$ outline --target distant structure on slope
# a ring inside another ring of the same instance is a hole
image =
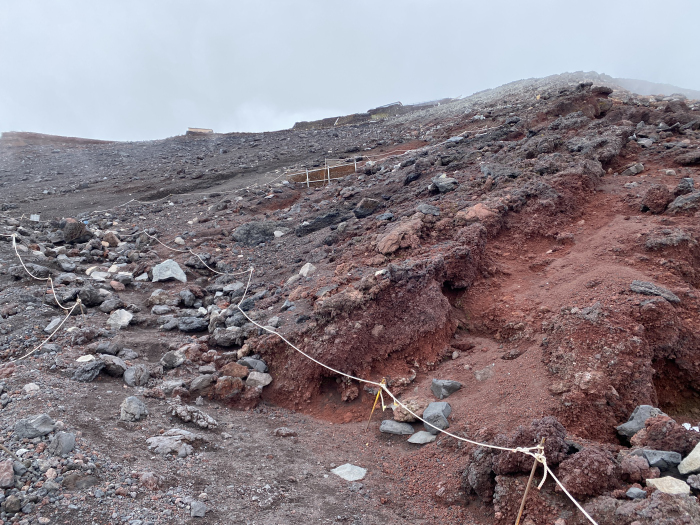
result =
[[[189,127],[186,133],[186,135],[198,135],[209,134],[213,134],[213,130],[212,129],[202,128],[197,128]]]

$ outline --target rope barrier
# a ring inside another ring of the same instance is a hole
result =
[[[507,452],[522,453],[531,457],[535,460],[535,466],[538,462],[543,466],[544,474],[537,488],[541,489],[549,475],[587,519],[594,525],[598,525],[597,523],[571,494],[566,489],[548,466],[543,443],[530,447],[506,447],[475,441],[438,428],[433,425],[414,412],[397,398],[389,389],[385,381],[377,382],[355,376],[336,369],[316,359],[299,348],[278,332],[270,327],[261,325],[250,317],[240,306],[246,298],[251,283],[254,271],[254,266],[247,270],[239,273],[248,273],[248,279],[242,296],[236,307],[247,320],[257,327],[280,338],[283,342],[307,359],[328,370],[343,377],[376,387],[387,394],[392,400],[395,406],[399,406],[411,415],[417,420],[441,433],[460,441],[487,448]],[[181,253],[194,253],[190,250],[181,250],[169,247],[156,238],[144,232],[167,249]],[[382,397],[382,409],[387,408]]]

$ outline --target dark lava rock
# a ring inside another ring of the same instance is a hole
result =
[[[367,198],[363,198],[356,207],[353,211],[354,215],[359,219],[366,217],[370,215],[376,211],[379,207],[381,202],[374,199]]]
[[[145,386],[148,382],[150,378],[150,374],[147,367],[143,364],[139,364],[127,369],[124,373],[124,380],[127,385],[132,387],[141,386]]]
[[[667,210],[668,213],[674,213],[686,211],[692,211],[697,210],[700,206],[700,191],[696,191],[678,197],[669,204]]]
[[[236,241],[249,246],[257,246],[258,244],[267,242],[274,238],[274,231],[280,229],[280,224],[273,221],[253,221],[236,228],[231,237]]]
[[[52,418],[46,414],[42,414],[37,416],[27,418],[19,420],[15,425],[14,432],[14,436],[19,439],[31,439],[49,434],[51,432],[55,429],[55,424]]]
[[[650,405],[640,405],[635,408],[627,422],[615,427],[619,434],[629,438],[645,427],[645,423],[647,419],[660,415],[666,415],[661,410]]]
[[[433,379],[431,385],[431,391],[438,399],[442,399],[447,397],[461,388],[462,384],[456,381],[450,380],[443,380]]]
[[[73,380],[81,382],[91,382],[98,376],[100,371],[105,367],[105,362],[100,359],[96,359],[81,365],[74,373],[72,377]]]
[[[322,215],[320,215],[312,219],[305,224],[298,226],[295,230],[295,234],[300,237],[310,234],[321,229],[350,219],[352,217],[347,214],[338,210],[334,210]]]
[[[187,332],[192,332],[203,331],[208,329],[208,322],[204,318],[192,317],[184,317],[177,320],[177,326],[180,331]]]
[[[631,291],[645,295],[658,296],[662,297],[672,303],[680,303],[680,300],[677,296],[667,289],[651,283],[643,281],[636,280],[631,283],[630,287]]]

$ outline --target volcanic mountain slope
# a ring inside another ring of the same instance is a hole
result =
[[[75,464],[75,452],[55,465],[63,483],[25,514],[68,518],[73,511],[106,520],[102,497],[121,515],[137,517],[139,504],[152,522],[187,522],[183,508],[207,492],[207,523],[328,521],[340,519],[361,523],[459,519],[479,523],[513,523],[532,462],[527,456],[489,450],[445,437],[416,450],[401,437],[363,431],[376,390],[315,364],[244,317],[276,329],[310,356],[336,370],[375,381],[386,378],[389,389],[418,410],[434,400],[432,379],[451,379],[463,386],[450,396],[449,430],[463,437],[508,447],[532,446],[544,436],[548,463],[599,523],[658,523],[659,512],[672,524],[700,519],[696,496],[671,496],[648,488],[646,498],[630,504],[625,494],[630,485],[669,474],[695,485],[698,481],[645,459],[644,448],[688,455],[700,439],[700,433],[684,428],[700,421],[698,315],[700,192],[693,186],[700,167],[700,103],[677,96],[638,96],[601,83],[601,76],[582,73],[522,81],[464,99],[378,121],[330,128],[176,138],[144,143],[108,143],[6,134],[0,147],[3,218],[0,350],[7,362],[36,347],[50,318],[63,318],[54,298],[70,309],[79,296],[87,313],[69,320],[52,341],[56,346],[5,368],[9,405],[1,414],[10,449],[30,444],[28,474],[17,474],[22,504],[43,488],[41,438],[18,438],[16,420],[40,409],[79,433],[80,475],[94,477],[102,495],[94,503],[64,481]],[[196,400],[221,423],[204,431],[206,444],[188,458],[150,456],[144,439],[179,425],[177,414],[197,412]],[[530,523],[584,523],[584,517],[550,480],[525,508]],[[330,156],[357,167],[356,173],[317,187],[289,182],[288,173],[324,165]],[[109,354],[119,352],[131,378],[124,387],[145,399],[150,414],[136,423],[119,421],[123,371]],[[639,405],[654,405],[664,411],[628,440],[615,431]],[[327,465],[349,461],[370,471],[361,487],[322,477]],[[150,282],[164,260],[174,258],[186,271],[187,281]],[[18,267],[10,235],[20,240],[19,253],[35,272],[55,276],[55,294]],[[269,434],[277,417],[297,426],[289,443]],[[241,364],[269,367],[270,384],[257,387]],[[120,331],[106,321],[121,310],[133,317]],[[161,481],[134,491],[139,473],[148,471]],[[38,395],[22,390],[29,381],[41,384]],[[237,507],[227,503],[229,484],[236,491]],[[407,419],[399,410],[382,413],[384,418]],[[83,353],[98,357],[86,365],[75,361]],[[19,218],[39,212],[44,223]]]

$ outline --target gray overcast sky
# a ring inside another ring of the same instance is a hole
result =
[[[0,0],[0,131],[26,131],[117,140],[156,139],[183,133],[188,126],[207,127],[219,132],[275,130],[290,127],[293,122],[356,112],[397,100],[407,103],[468,94],[519,79],[584,69],[700,90],[700,44],[697,36],[700,2],[693,0],[590,0],[574,2],[563,0],[400,1],[270,0],[136,0]]]

